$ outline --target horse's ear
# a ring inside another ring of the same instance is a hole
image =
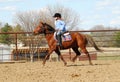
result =
[[[41,20],[40,23],[40,24],[44,24]]]

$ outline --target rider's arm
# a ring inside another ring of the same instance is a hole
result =
[[[64,30],[65,26],[65,22],[60,20],[56,22],[56,30]]]

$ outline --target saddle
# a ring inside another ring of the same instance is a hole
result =
[[[66,32],[62,34],[61,37],[62,41],[71,41],[72,39],[72,38],[69,32]],[[57,33],[55,31],[54,36],[54,38],[57,42]]]

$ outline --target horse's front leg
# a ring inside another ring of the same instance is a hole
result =
[[[60,55],[61,60],[64,62],[64,67],[65,65],[66,67],[67,63],[64,59],[62,55]]]
[[[43,65],[45,65],[46,61],[50,56],[50,55],[53,51],[54,50],[49,50],[47,55],[46,55],[44,60],[43,61]]]

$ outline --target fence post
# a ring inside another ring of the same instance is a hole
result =
[[[69,50],[70,60],[72,60],[71,53],[71,48],[69,48]]]
[[[30,54],[30,61],[33,62],[34,62],[34,57],[33,59],[34,55],[33,57],[34,53],[34,49],[33,42],[34,44],[33,39],[33,37],[31,35],[30,40],[29,46]]]
[[[18,60],[19,59],[18,56],[18,51],[17,40],[17,33],[15,33],[15,40],[16,52],[16,59]]]

